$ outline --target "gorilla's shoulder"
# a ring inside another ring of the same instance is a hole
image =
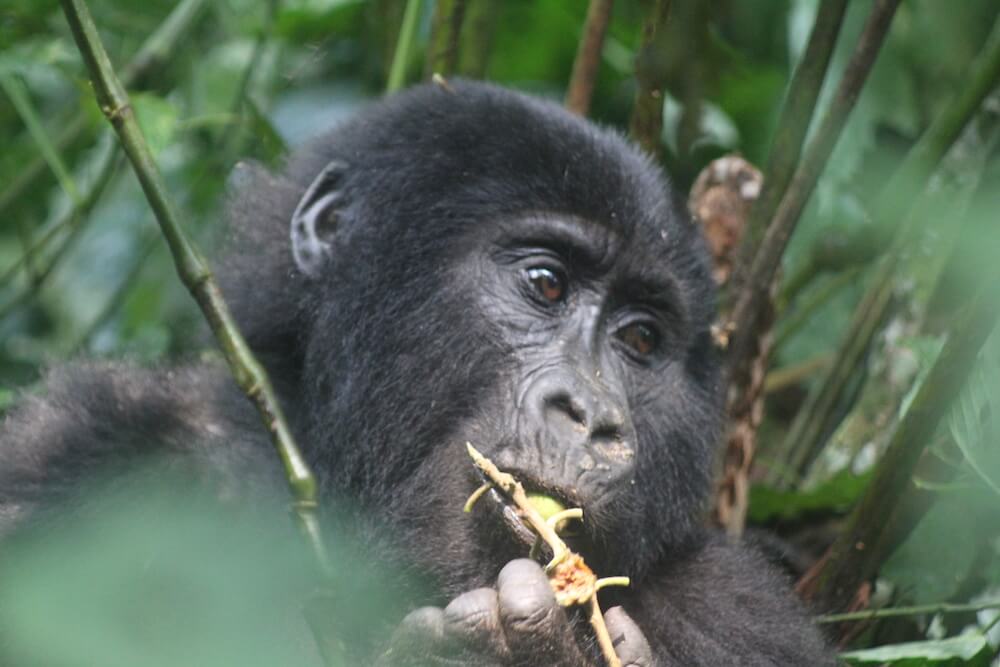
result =
[[[51,370],[39,386],[21,399],[6,417],[0,431],[0,456],[5,464],[0,469],[0,532],[31,511],[66,500],[80,491],[80,485],[97,477],[108,479],[162,461],[172,468],[189,470],[194,478],[211,475],[214,484],[226,479],[260,482],[269,467],[280,468],[276,462],[261,466],[270,452],[255,415],[221,364],[213,362],[166,368],[143,368],[120,362],[81,362]]]
[[[789,579],[780,572],[751,544],[730,542],[723,534],[711,534],[700,548],[662,568],[660,575],[642,586],[639,595],[642,612],[655,619],[654,623],[670,632],[647,632],[647,636],[664,643],[659,650],[684,665],[743,665],[757,667],[816,666],[835,665],[825,641],[806,613],[803,605],[791,592]]]

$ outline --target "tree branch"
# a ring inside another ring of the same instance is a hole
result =
[[[430,79],[435,73],[447,78],[454,73],[458,59],[460,38],[467,4],[466,0],[437,0],[432,21],[431,33],[424,75],[426,79]]]
[[[807,202],[852,110],[883,43],[900,0],[877,0],[873,7],[835,94],[812,139],[764,235],[751,267],[746,283],[742,288],[726,328],[733,335],[729,351],[729,368],[738,367],[751,349],[758,316],[767,298],[785,248]]]
[[[92,78],[98,104],[118,135],[169,246],[179,276],[200,307],[214,334],[237,383],[255,405],[282,461],[301,527],[323,567],[328,565],[316,515],[317,499],[316,481],[294,440],[263,367],[257,362],[237,327],[205,261],[184,232],[165,185],[139,127],[122,84],[116,76],[84,0],[60,0],[75,40]]]
[[[848,0],[823,0],[819,7],[806,49],[792,76],[779,116],[764,172],[764,187],[752,210],[741,256],[741,265],[736,268],[736,280],[739,285],[760,243],[767,226],[786,191],[801,157],[802,149],[817,101],[842,24]]]
[[[565,106],[571,112],[584,116],[588,113],[597,76],[605,37],[611,15],[613,0],[591,0],[589,5],[582,36],[580,40],[566,97]]]
[[[663,119],[663,90],[666,78],[662,58],[657,57],[660,51],[657,47],[658,37],[664,34],[670,12],[671,0],[653,0],[653,5],[643,25],[641,43],[636,56],[635,71],[637,82],[637,88],[630,123],[630,135],[642,148],[655,157],[659,157],[662,151],[661,139]]]

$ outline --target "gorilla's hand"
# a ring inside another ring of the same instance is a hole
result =
[[[378,663],[380,667],[467,665],[499,667],[518,665],[550,665],[554,667],[577,667],[593,664],[581,651],[576,642],[572,626],[563,608],[558,605],[542,568],[532,560],[520,559],[508,563],[499,574],[496,590],[489,588],[477,589],[458,596],[445,608],[425,607],[410,613],[393,635],[390,646]],[[650,646],[641,631],[620,606],[607,611],[606,622],[617,652],[624,666],[649,667],[653,664]]]

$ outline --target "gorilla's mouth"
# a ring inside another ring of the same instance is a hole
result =
[[[517,541],[529,547],[533,546],[537,539],[537,535],[522,517],[520,511],[509,498],[494,487],[487,495],[492,506],[499,512],[508,531]],[[515,473],[515,477],[520,481],[528,494],[540,494],[548,497],[567,508],[581,507],[579,500],[573,498],[571,494],[557,488],[537,482]],[[565,528],[558,532],[571,548],[578,548],[575,544],[580,536],[579,522],[575,520],[569,520]]]

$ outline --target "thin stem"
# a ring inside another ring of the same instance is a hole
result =
[[[184,232],[172,201],[135,117],[124,89],[115,74],[84,0],[60,0],[71,30],[92,79],[98,103],[119,136],[170,249],[179,276],[200,307],[214,334],[237,383],[254,404],[271,437],[283,465],[301,527],[311,544],[321,565],[328,569],[329,565],[321,538],[316,514],[317,500],[316,480],[295,442],[264,369],[255,358],[235,323],[206,262]]]
[[[828,431],[851,375],[857,367],[886,318],[895,288],[895,275],[912,239],[918,238],[926,221],[909,213],[915,209],[913,192],[924,185],[935,167],[1000,79],[1000,18],[998,18],[968,81],[955,101],[938,116],[904,160],[875,205],[875,224],[880,226],[892,218],[901,219],[888,252],[876,270],[867,292],[857,307],[828,373],[807,398],[786,437],[783,446],[794,469],[801,473],[815,459],[822,444],[822,435]]]
[[[847,8],[847,0],[823,0],[818,9],[806,49],[793,74],[776,124],[776,128],[764,173],[764,186],[752,209],[742,251],[743,263],[752,258],[768,225],[788,187],[800,159],[805,139]],[[737,267],[737,282],[743,274],[745,267]]]
[[[833,277],[824,284],[816,289],[807,301],[797,306],[791,314],[783,319],[776,334],[774,346],[777,350],[802,329],[804,325],[808,323],[814,314],[844,288],[854,282],[862,272],[863,266],[855,266]]]
[[[208,0],[181,0],[161,25],[142,45],[122,72],[121,79],[126,87],[131,87],[141,80],[160,62],[173,51],[178,42],[188,34],[190,27],[209,5]],[[0,195],[0,211],[5,211],[27,191],[45,171],[45,160],[40,157],[26,164],[15,179]],[[61,132],[54,143],[57,150],[62,151],[75,142],[89,125],[87,117],[74,111],[66,121],[66,129]]]
[[[422,7],[422,0],[407,0],[394,54],[386,89],[387,94],[401,89],[405,84],[407,70],[415,38],[419,25],[419,19]]]
[[[503,472],[469,443],[465,447],[468,453],[490,484],[507,495],[517,508],[521,517],[536,534],[552,550],[553,556],[546,569],[558,603],[562,606],[589,604],[590,612],[589,619],[600,647],[609,667],[621,667],[621,662],[616,653],[597,599],[597,590],[607,586],[630,586],[629,577],[612,577],[598,579],[585,563],[582,557],[570,550],[557,533],[555,515],[548,522],[531,503],[523,487],[511,474]],[[582,517],[582,510],[571,510],[566,511]],[[563,581],[574,582],[569,586],[564,586]],[[481,496],[481,487],[473,496]],[[471,506],[467,501],[466,508]]]
[[[77,187],[67,168],[34,109],[23,83],[8,73],[0,73],[0,85],[10,99],[40,151],[44,159],[56,177],[62,188],[74,205],[79,205],[81,198]]]
[[[894,547],[897,532],[886,529],[905,509],[899,503],[911,486],[914,472],[936,426],[962,388],[984,342],[995,327],[1000,306],[995,295],[995,286],[1000,277],[1000,269],[993,267],[975,296],[953,321],[945,344],[892,437],[886,452],[876,467],[872,481],[848,518],[846,527],[817,566],[800,583],[800,590],[806,598],[820,603],[820,608],[831,609],[843,608],[852,597],[860,583],[871,579]]]
[[[31,289],[24,291],[0,307],[0,321],[16,309],[42,286],[82,232],[89,214],[112,179],[119,165],[119,153],[112,141],[108,141],[98,151],[87,171],[91,171],[94,175],[90,183],[84,186],[82,198],[78,205],[69,205],[61,216],[49,225],[45,231],[35,237],[30,248],[0,274],[0,285],[7,284],[26,263],[29,257],[37,261],[42,258],[42,253],[59,234],[68,229],[68,233],[57,248],[49,254],[44,266],[32,275]]]
[[[447,78],[454,73],[458,59],[460,38],[467,5],[467,0],[437,0],[432,21],[430,41],[424,75],[426,79],[430,79],[435,73]]]
[[[472,78],[481,78],[485,77],[493,42],[498,17],[502,4],[501,0],[466,0],[468,6],[464,23],[466,27],[462,30],[458,69],[462,75]]]
[[[825,624],[847,622],[930,614],[944,614],[973,613],[993,609],[1000,609],[1000,601],[992,601],[984,603],[964,604],[941,603],[871,610],[856,612],[822,615],[816,618],[816,623]]]
[[[664,94],[663,90],[666,79],[666,75],[663,58],[659,58],[658,36],[664,34],[670,13],[671,0],[654,0],[653,5],[643,25],[641,44],[637,53],[635,70],[636,74],[637,86],[632,115],[630,121],[630,135],[638,144],[650,154],[658,157],[662,151],[661,135],[662,131]]]
[[[595,86],[604,42],[611,15],[613,0],[591,0],[589,5],[581,39],[579,44],[567,93],[565,105],[568,110],[582,116],[587,115]]]
[[[738,368],[749,351],[755,334],[757,319],[766,301],[782,255],[862,89],[883,43],[900,0],[876,0],[858,42],[836,91],[762,239],[759,249],[756,253],[746,283],[742,288],[726,329],[734,333],[729,350],[729,368]]]

